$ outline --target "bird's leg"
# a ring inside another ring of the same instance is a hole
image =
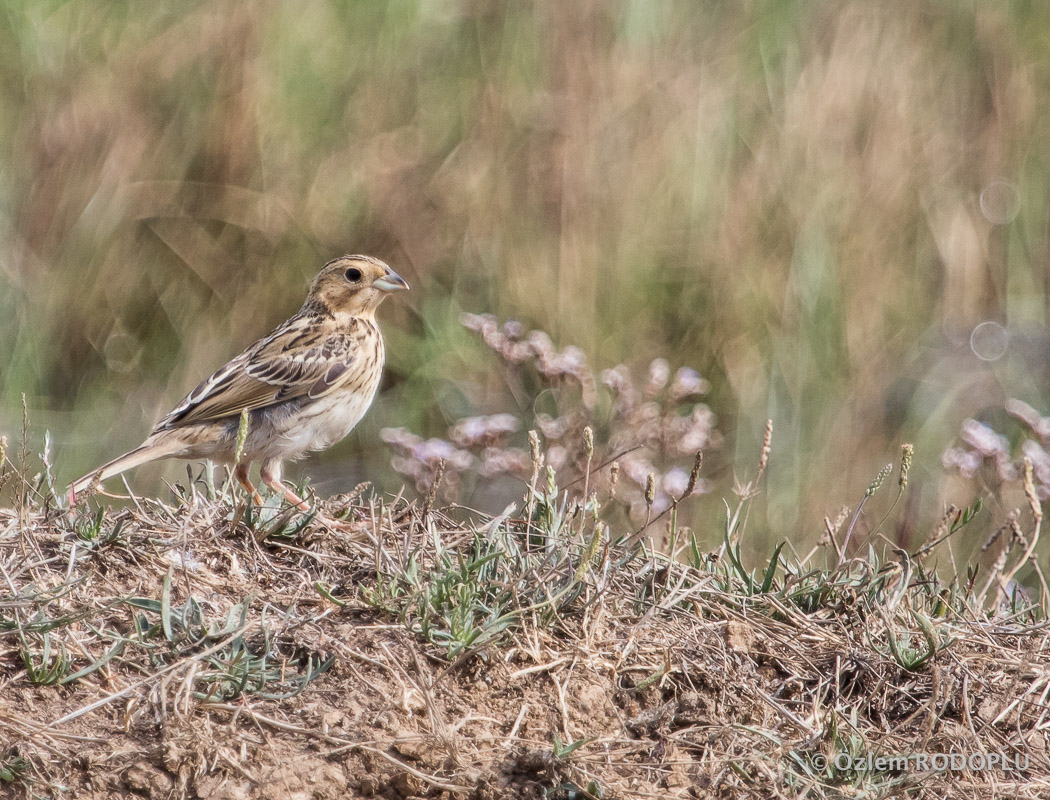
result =
[[[237,480],[248,492],[253,501],[258,505],[263,505],[263,500],[256,488],[249,479],[248,465],[243,463],[235,466],[234,474]],[[264,482],[265,480],[265,472],[264,474]]]
[[[264,484],[273,490],[280,493],[297,508],[304,512],[308,512],[312,510],[307,502],[301,498],[281,480],[281,462],[264,462],[261,468],[261,476]],[[333,519],[318,510],[315,519],[330,529],[342,531],[354,531],[357,529],[352,524]]]
[[[261,469],[261,477],[264,484],[273,490],[282,494],[291,503],[302,511],[307,512],[311,510],[309,504],[299,496],[281,480],[281,468],[279,463],[264,462]]]

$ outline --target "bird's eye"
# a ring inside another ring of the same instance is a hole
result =
[[[356,283],[360,281],[362,277],[362,273],[359,269],[351,267],[345,271],[345,278],[350,282]]]

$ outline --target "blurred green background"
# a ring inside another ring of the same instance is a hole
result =
[[[365,476],[390,492],[401,486],[378,431],[389,425],[439,437],[463,415],[510,410],[489,351],[458,322],[461,311],[490,312],[547,331],[559,346],[579,345],[597,371],[623,362],[642,371],[655,356],[700,370],[726,442],[704,465],[714,495],[694,502],[698,524],[719,516],[736,474],[754,473],[766,417],[776,424],[767,488],[751,525],[755,533],[798,539],[821,532],[821,516],[853,503],[904,440],[917,443],[912,507],[933,510],[960,490],[939,463],[966,416],[992,415],[1012,395],[1046,413],[1050,114],[1050,16],[1041,2],[709,2],[660,0],[495,2],[263,0],[201,3],[3,0],[0,42],[0,430],[16,436],[25,392],[35,432],[50,429],[60,479],[66,481],[139,442],[153,423],[205,375],[300,306],[309,277],[334,254],[362,251],[385,259],[414,285],[380,311],[390,353],[383,395],[363,424],[341,445],[288,471],[313,475],[322,494],[344,490]],[[186,472],[172,461],[129,476],[141,492]]]

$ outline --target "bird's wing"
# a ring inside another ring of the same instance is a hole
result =
[[[216,420],[240,414],[245,409],[254,410],[301,397],[315,399],[324,395],[340,384],[358,355],[359,345],[356,337],[346,332],[326,331],[307,320],[293,318],[265,338],[257,342],[226,364],[187,395],[182,402],[157,424],[155,431]]]

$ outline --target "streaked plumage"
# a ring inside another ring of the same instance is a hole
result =
[[[305,509],[305,503],[281,482],[281,463],[328,447],[345,437],[365,414],[378,388],[385,357],[383,340],[373,314],[387,294],[409,286],[383,262],[367,256],[342,256],[326,264],[314,280],[308,297],[298,313],[238,355],[195,388],[157,424],[142,445],[75,481],[70,488],[71,501],[89,486],[144,463],[162,458],[209,459],[233,465],[239,481],[259,499],[248,478],[248,466],[260,461],[262,481]],[[234,465],[240,416],[247,408],[250,420],[240,462]]]

